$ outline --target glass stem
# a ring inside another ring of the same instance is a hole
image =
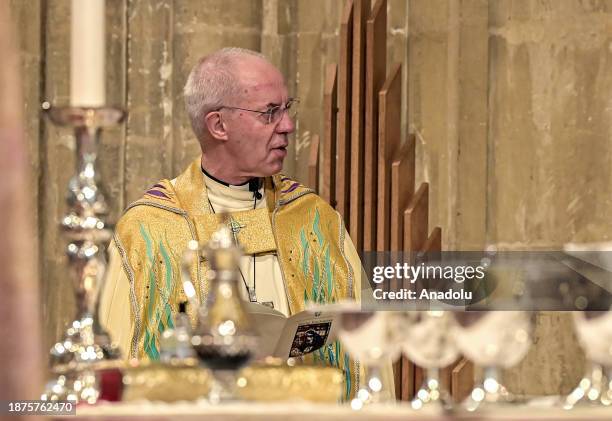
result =
[[[499,374],[499,370],[497,367],[493,367],[489,366],[491,367],[486,367],[484,370],[484,374],[485,380],[488,379],[492,379],[498,384],[500,384]]]
[[[428,368],[426,374],[426,378],[425,382],[427,387],[430,389],[439,389],[440,387],[440,369],[438,368]]]

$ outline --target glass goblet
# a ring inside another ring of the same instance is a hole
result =
[[[578,299],[587,299],[583,304],[585,308],[590,304],[594,308],[607,311],[587,311],[573,313],[574,323],[579,340],[589,362],[589,368],[577,387],[565,398],[564,407],[569,409],[578,404],[601,404],[607,406],[612,405],[612,305],[609,292],[602,294],[598,293],[589,297],[587,293]],[[609,280],[612,269],[612,242],[597,242],[593,243],[568,243],[564,245],[564,252],[577,260],[580,273],[585,273],[601,279],[605,282]]]
[[[390,404],[395,402],[394,390],[390,388],[383,371],[395,360],[399,357],[403,320],[403,316],[399,313],[387,311],[361,311],[361,304],[353,302],[347,302],[318,307],[312,311],[323,310],[338,314],[338,337],[350,355],[365,366],[365,376],[360,376],[359,387],[356,396],[351,402],[351,408],[358,410],[365,404]]]
[[[474,388],[464,403],[467,410],[472,411],[484,406],[495,405],[513,402],[515,399],[501,383],[499,372],[501,368],[509,368],[520,362],[529,351],[532,326],[531,317],[529,313],[522,311],[484,311],[480,312],[454,312],[456,321],[454,337],[460,351],[468,358],[476,364],[484,367],[484,380]]]
[[[577,386],[565,399],[564,408],[570,409],[576,405],[585,403],[608,406],[612,405],[612,379],[611,375],[612,369],[612,311],[586,311],[573,313],[577,335],[589,361],[589,368]]]
[[[402,343],[402,348],[406,356],[419,366],[426,369],[425,380],[411,403],[413,409],[420,409],[427,406],[443,410],[450,410],[451,402],[449,393],[441,387],[440,378],[440,369],[453,363],[459,356],[459,351],[452,337],[451,330],[455,323],[453,317],[447,311],[425,311],[416,313],[412,321],[407,328],[407,337]]]

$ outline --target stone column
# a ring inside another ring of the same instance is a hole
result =
[[[22,95],[19,74],[18,44],[13,32],[13,21],[8,2],[0,2],[0,50],[4,53],[0,66],[0,150],[0,229],[3,239],[0,249],[0,312],[0,356],[0,396],[5,400],[37,399],[42,390],[41,377],[42,373],[39,288],[37,275],[38,257],[35,220],[33,212],[35,203],[30,190],[32,173],[23,123]]]
[[[554,2],[524,0],[489,2],[489,47],[490,51],[488,141],[488,237],[504,249],[536,249],[559,250],[566,241],[608,241],[612,233],[609,216],[611,210],[612,108],[612,58],[610,24],[612,20],[612,3],[603,1],[587,2],[572,1]],[[509,386],[518,393],[532,394],[567,393],[575,386],[584,369],[584,355],[576,340],[570,314],[546,312],[538,315],[533,348],[522,363],[506,375]]]

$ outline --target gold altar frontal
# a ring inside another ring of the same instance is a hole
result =
[[[236,394],[239,399],[249,401],[278,401],[301,400],[324,403],[337,403],[342,398],[345,386],[343,373],[336,368],[305,365],[290,366],[277,360],[269,360],[251,365],[238,372],[236,378]],[[122,401],[135,401],[139,400],[172,402],[196,400],[205,398],[209,391],[212,379],[211,371],[198,365],[196,360],[190,360],[182,364],[140,363],[124,368]]]

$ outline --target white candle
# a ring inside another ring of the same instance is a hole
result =
[[[70,101],[72,106],[88,106],[95,107],[105,105],[105,0],[72,0],[71,31],[71,90]]]

